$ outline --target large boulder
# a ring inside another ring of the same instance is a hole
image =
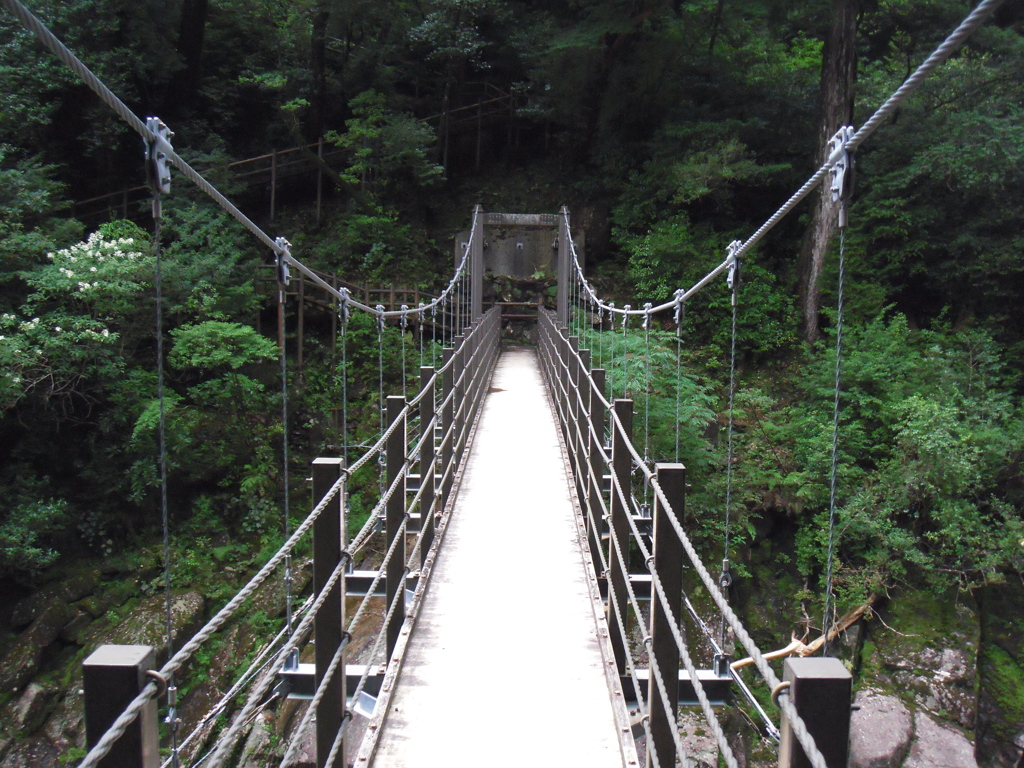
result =
[[[849,768],[899,768],[910,749],[914,729],[912,715],[898,698],[863,689],[857,695],[855,701],[856,707],[851,715]]]
[[[944,713],[963,728],[974,728],[977,711],[975,656],[979,646],[978,620],[974,610],[954,594],[936,596],[923,592],[897,594],[880,613],[882,621],[869,623],[869,636],[862,655],[861,678],[872,680],[874,687],[900,692],[901,697],[917,709]]]
[[[1013,575],[1002,584],[992,584],[976,591],[981,617],[981,645],[978,656],[978,716],[975,734],[978,761],[993,768],[1018,768],[1024,759],[1024,583]]]
[[[33,613],[36,617],[27,630],[16,639],[0,662],[0,691],[18,691],[32,679],[38,670],[45,650],[54,642],[73,616],[72,609],[62,601],[53,599],[44,607]]]
[[[57,690],[34,682],[28,685],[14,707],[14,721],[18,728],[24,732],[30,732],[41,723],[50,710],[57,694]]]
[[[156,649],[158,663],[163,663],[167,659],[166,608],[165,595],[157,595],[139,601],[118,621],[100,629],[92,629],[82,640],[89,650],[104,644],[148,645]],[[178,649],[201,627],[205,606],[205,598],[197,590],[176,594],[172,597],[171,606],[174,648]]]
[[[12,627],[17,628],[27,626],[39,618],[55,602],[68,603],[76,601],[93,592],[99,583],[100,575],[98,571],[88,571],[54,585],[35,592],[14,605],[10,621]]]
[[[975,758],[973,745],[961,732],[938,724],[925,713],[918,711],[915,716],[915,727],[914,742],[904,768],[979,768]]]

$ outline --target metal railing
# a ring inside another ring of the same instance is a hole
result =
[[[787,693],[792,679],[787,665],[787,682],[780,681],[726,601],[719,586],[704,565],[680,523],[685,503],[686,469],[680,464],[659,464],[649,467],[632,443],[633,401],[625,398],[609,402],[605,395],[605,370],[591,367],[590,351],[579,347],[579,339],[558,323],[554,312],[539,308],[539,359],[554,405],[585,524],[586,543],[595,566],[607,581],[609,633],[618,670],[625,683],[632,683],[639,717],[649,745],[649,765],[671,768],[679,761],[684,767],[690,765],[680,737],[676,716],[682,686],[690,686],[728,766],[739,766],[713,708],[709,692],[722,681],[742,683],[729,664],[729,657],[718,648],[713,670],[697,670],[680,627],[684,609],[700,621],[682,590],[682,565],[687,558],[738,640],[751,657],[783,714],[782,751],[788,761],[795,752],[816,768],[837,767],[834,748],[845,754],[847,736],[830,721],[823,730],[819,720],[812,735],[803,719],[816,702],[805,693],[799,711]],[[645,626],[630,570],[630,549],[637,550],[650,578],[650,620]],[[639,523],[645,516],[633,501],[633,477],[638,472],[653,492],[654,500],[650,533],[640,531]],[[631,650],[628,621],[632,609],[648,656],[648,669],[639,668]],[[848,680],[849,675],[836,659],[803,659],[799,662],[832,662]],[[839,702],[838,718],[849,724],[849,703]],[[605,433],[610,433],[610,446],[606,446]]]
[[[312,531],[313,593],[302,617],[261,675],[255,676],[244,703],[217,737],[202,763],[205,768],[217,768],[228,763],[243,733],[274,693],[283,696],[301,688],[311,704],[290,737],[281,766],[293,762],[305,732],[316,721],[317,767],[339,768],[344,765],[344,733],[353,713],[345,705],[346,691],[354,704],[373,700],[368,687],[396,675],[402,659],[404,626],[415,614],[442,537],[477,418],[498,354],[501,331],[501,308],[496,306],[475,320],[443,350],[441,367],[421,367],[419,392],[413,397],[396,396],[387,398],[387,426],[374,444],[348,468],[340,458],[317,458],[312,465],[313,510],[286,543],[217,615],[141,688],[137,687],[114,711],[106,696],[117,673],[107,666],[86,685],[87,724],[91,713],[100,710],[102,723],[88,728],[90,751],[79,768],[90,768],[113,751],[121,765],[153,767],[154,750],[133,746],[146,740],[133,738],[118,742],[127,731],[156,734],[156,697],[164,695],[159,682],[182,668],[203,644],[213,637]],[[356,471],[382,459],[386,478],[381,493],[365,524],[351,541],[347,541],[347,483]],[[356,555],[382,532],[386,554],[376,571],[359,575],[371,583],[359,592],[364,597],[350,619],[345,612],[346,579]],[[384,582],[384,618],[366,664],[346,671],[345,652],[356,631],[372,625],[370,605]],[[298,664],[298,650],[312,633],[315,639],[315,664]]]

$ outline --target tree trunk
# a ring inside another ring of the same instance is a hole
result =
[[[850,123],[852,119],[856,73],[856,37],[859,0],[832,0],[832,23],[824,46],[820,90],[821,115],[817,159],[817,165],[824,163],[828,155],[828,142],[840,127]],[[819,282],[826,252],[837,228],[838,205],[832,202],[826,179],[819,192],[811,224],[804,238],[797,266],[797,273],[804,339],[812,344],[820,338],[819,316],[821,296]]]
[[[310,129],[310,140],[315,139],[323,135],[324,129],[326,105],[326,42],[330,11],[327,0],[318,0],[312,18],[311,53],[312,97],[312,109]]]
[[[179,96],[185,104],[191,102],[199,88],[201,73],[201,65],[205,34],[205,29],[208,13],[208,0],[183,0],[177,48],[184,61],[185,68],[180,80],[181,86]]]

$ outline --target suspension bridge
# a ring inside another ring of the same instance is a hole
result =
[[[205,192],[275,254],[279,312],[296,273],[304,290],[322,289],[344,330],[354,310],[374,315],[379,329],[420,319],[433,330],[430,365],[422,355],[417,391],[382,398],[378,438],[356,460],[327,455],[312,463],[313,508],[293,532],[290,527],[287,438],[283,441],[285,545],[179,650],[171,645],[166,462],[161,454],[169,659],[157,669],[152,648],[103,645],[84,664],[88,753],[79,766],[216,767],[233,764],[259,713],[286,699],[301,704],[275,759],[280,766],[535,765],[691,766],[678,723],[680,706],[700,711],[727,767],[740,765],[720,718],[721,705],[740,697],[757,712],[759,736],[777,745],[780,766],[845,767],[850,715],[851,677],[839,661],[827,656],[786,660],[783,681],[731,608],[728,532],[720,572],[712,574],[685,529],[686,468],[677,462],[654,462],[634,430],[634,400],[616,393],[584,333],[670,315],[678,330],[687,301],[724,278],[733,306],[733,360],[730,381],[730,445],[740,259],[791,210],[827,179],[844,221],[854,152],[998,6],[998,0],[984,0],[859,129],[841,127],[822,166],[750,238],[730,244],[725,259],[692,287],[679,289],[667,303],[619,307],[602,299],[584,275],[565,208],[557,216],[557,310],[536,309],[536,347],[501,347],[502,307],[483,308],[484,213],[477,205],[459,265],[440,295],[412,306],[372,305],[292,256],[287,239],[270,237],[173,151],[171,131],[157,118],[139,119],[18,0],[0,1],[143,138],[155,227],[158,328],[162,328],[159,275],[161,200],[169,191],[172,165]],[[228,625],[261,586],[278,577],[286,586],[287,606],[282,628],[193,731],[182,733],[177,685],[198,650]],[[363,527],[349,540],[347,490],[355,472],[378,466],[380,495]],[[313,554],[312,592],[299,604],[292,590],[294,553],[309,537]],[[716,605],[722,632],[715,633],[682,589],[684,565]],[[740,671],[751,663],[778,712],[766,712]],[[282,434],[288,436],[288,359],[281,339]],[[814,647],[827,647],[837,627],[826,588],[825,635]],[[355,570],[358,559],[372,548],[381,553],[372,570]],[[350,657],[356,636],[370,639],[355,659]],[[163,385],[161,334],[157,334],[158,379]],[[165,707],[163,743],[157,726],[159,702]],[[725,502],[728,531],[732,460]],[[732,661],[737,646],[749,659]]]

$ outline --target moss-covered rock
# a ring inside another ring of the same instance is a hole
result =
[[[1008,578],[1007,583],[989,586],[977,591],[981,622],[981,644],[978,656],[979,687],[976,744],[979,763],[988,766],[1016,768],[1024,755],[1024,585],[1016,578]]]

